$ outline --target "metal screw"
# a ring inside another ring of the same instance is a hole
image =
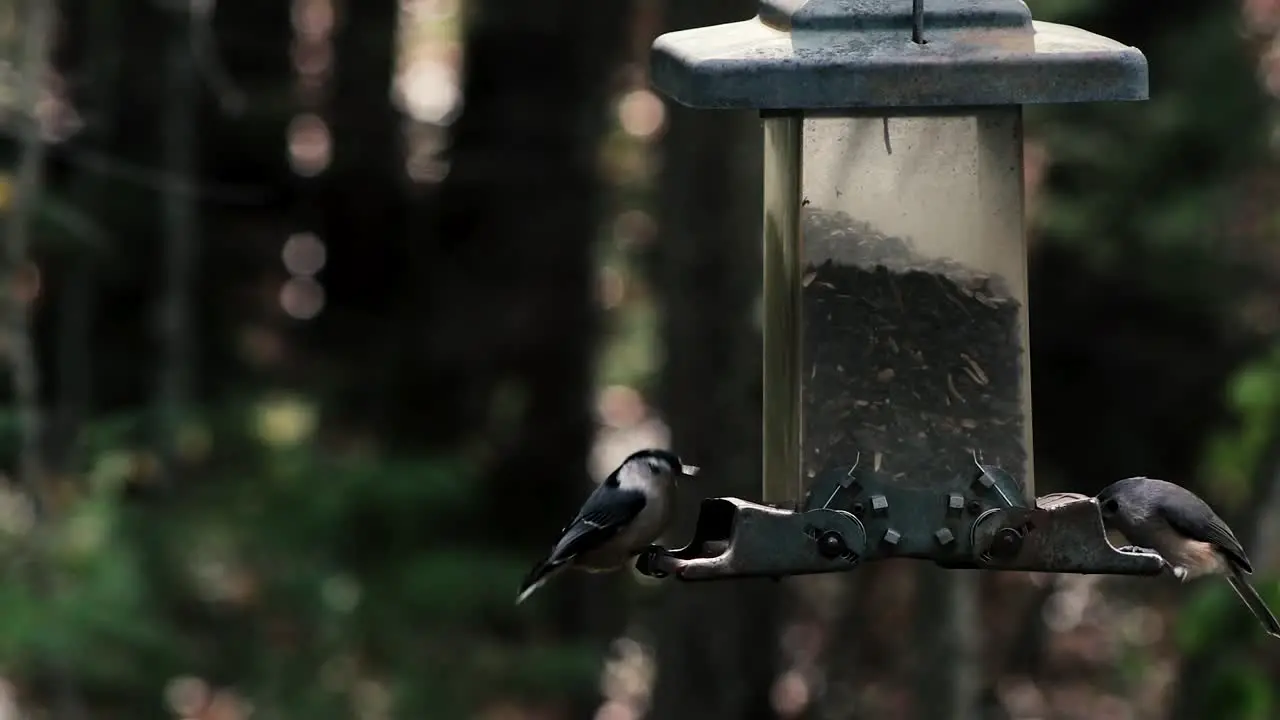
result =
[[[947,545],[954,540],[954,535],[949,528],[943,527],[934,532],[934,536],[941,545]]]
[[[852,511],[854,515],[860,518],[865,515],[865,505],[861,502],[855,502],[852,506]]]
[[[820,554],[827,558],[834,558],[839,557],[848,552],[848,548],[841,534],[835,531],[825,531],[818,540],[818,546]]]
[[[824,509],[829,507],[841,490],[846,490],[856,497],[861,491],[861,486],[854,477],[854,472],[858,464],[856,459],[854,464],[849,470],[846,475],[838,480],[836,486],[832,491],[826,502],[822,506]]]
[[[883,539],[885,543],[896,546],[901,539],[902,535],[897,531],[889,527],[885,532]]]
[[[883,515],[887,513],[889,505],[887,498],[883,495],[873,495],[871,498],[871,505],[873,512],[878,515]]]
[[[1011,559],[1017,555],[1023,546],[1023,534],[1015,528],[1007,527],[999,530],[993,538],[988,551],[991,557],[1001,560]]]
[[[972,500],[966,506],[969,513],[973,515],[978,515],[982,513],[984,508],[983,504],[977,500]]]

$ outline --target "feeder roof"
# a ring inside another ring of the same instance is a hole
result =
[[[652,45],[652,81],[657,88],[684,105],[713,109],[837,109],[963,106],[1141,100],[1148,97],[1148,71],[1145,56],[1137,49],[1075,27],[1035,21],[1022,0],[924,0],[924,45],[912,41],[912,0],[761,0],[759,15],[751,20],[663,34]]]

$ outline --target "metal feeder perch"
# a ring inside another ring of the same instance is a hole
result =
[[[758,109],[762,118],[764,147],[764,469],[761,504],[735,498],[704,499],[692,543],[678,551],[655,550],[639,558],[638,567],[648,574],[694,580],[844,571],[868,560],[901,557],[931,560],[945,567],[1145,575],[1159,575],[1163,562],[1154,554],[1119,551],[1109,543],[1093,500],[1065,494],[1035,502],[1032,468],[1022,121],[1023,104],[1144,100],[1148,93],[1147,61],[1139,50],[1076,28],[1035,21],[1020,0],[901,0],[762,0],[752,20],[664,34],[653,44],[652,77],[657,88],[682,104],[704,109]]]

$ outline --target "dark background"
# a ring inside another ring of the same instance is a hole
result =
[[[1242,720],[1280,717],[1280,654],[1222,583],[986,574],[962,634],[938,629],[939,605],[917,589],[918,564],[886,563],[842,577],[678,587],[619,575],[566,578],[514,609],[515,585],[597,480],[633,448],[668,443],[710,472],[693,492],[757,497],[759,465],[759,126],[752,113],[700,113],[667,104],[647,89],[647,46],[660,31],[750,18],[751,0],[295,0],[291,3],[158,0],[0,0],[1,89],[0,348],[6,361],[0,421],[0,717],[86,718],[475,718],[479,720],[803,718]],[[1280,266],[1276,102],[1280,79],[1276,2],[1033,0],[1037,18],[1074,24],[1142,48],[1151,62],[1151,101],[1028,109],[1027,157],[1037,489],[1091,491],[1128,474],[1160,476],[1199,489],[1231,520],[1254,559],[1263,593],[1280,602]],[[973,690],[939,704],[936,687],[955,687],[962,673]]]

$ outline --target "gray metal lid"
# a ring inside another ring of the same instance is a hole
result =
[[[682,104],[698,108],[829,109],[958,106],[1140,100],[1148,98],[1148,71],[1145,56],[1137,49],[1075,27],[1034,21],[1022,0],[924,0],[924,45],[912,42],[912,0],[761,0],[759,16],[751,20],[663,34],[652,44],[652,81],[657,88]]]

